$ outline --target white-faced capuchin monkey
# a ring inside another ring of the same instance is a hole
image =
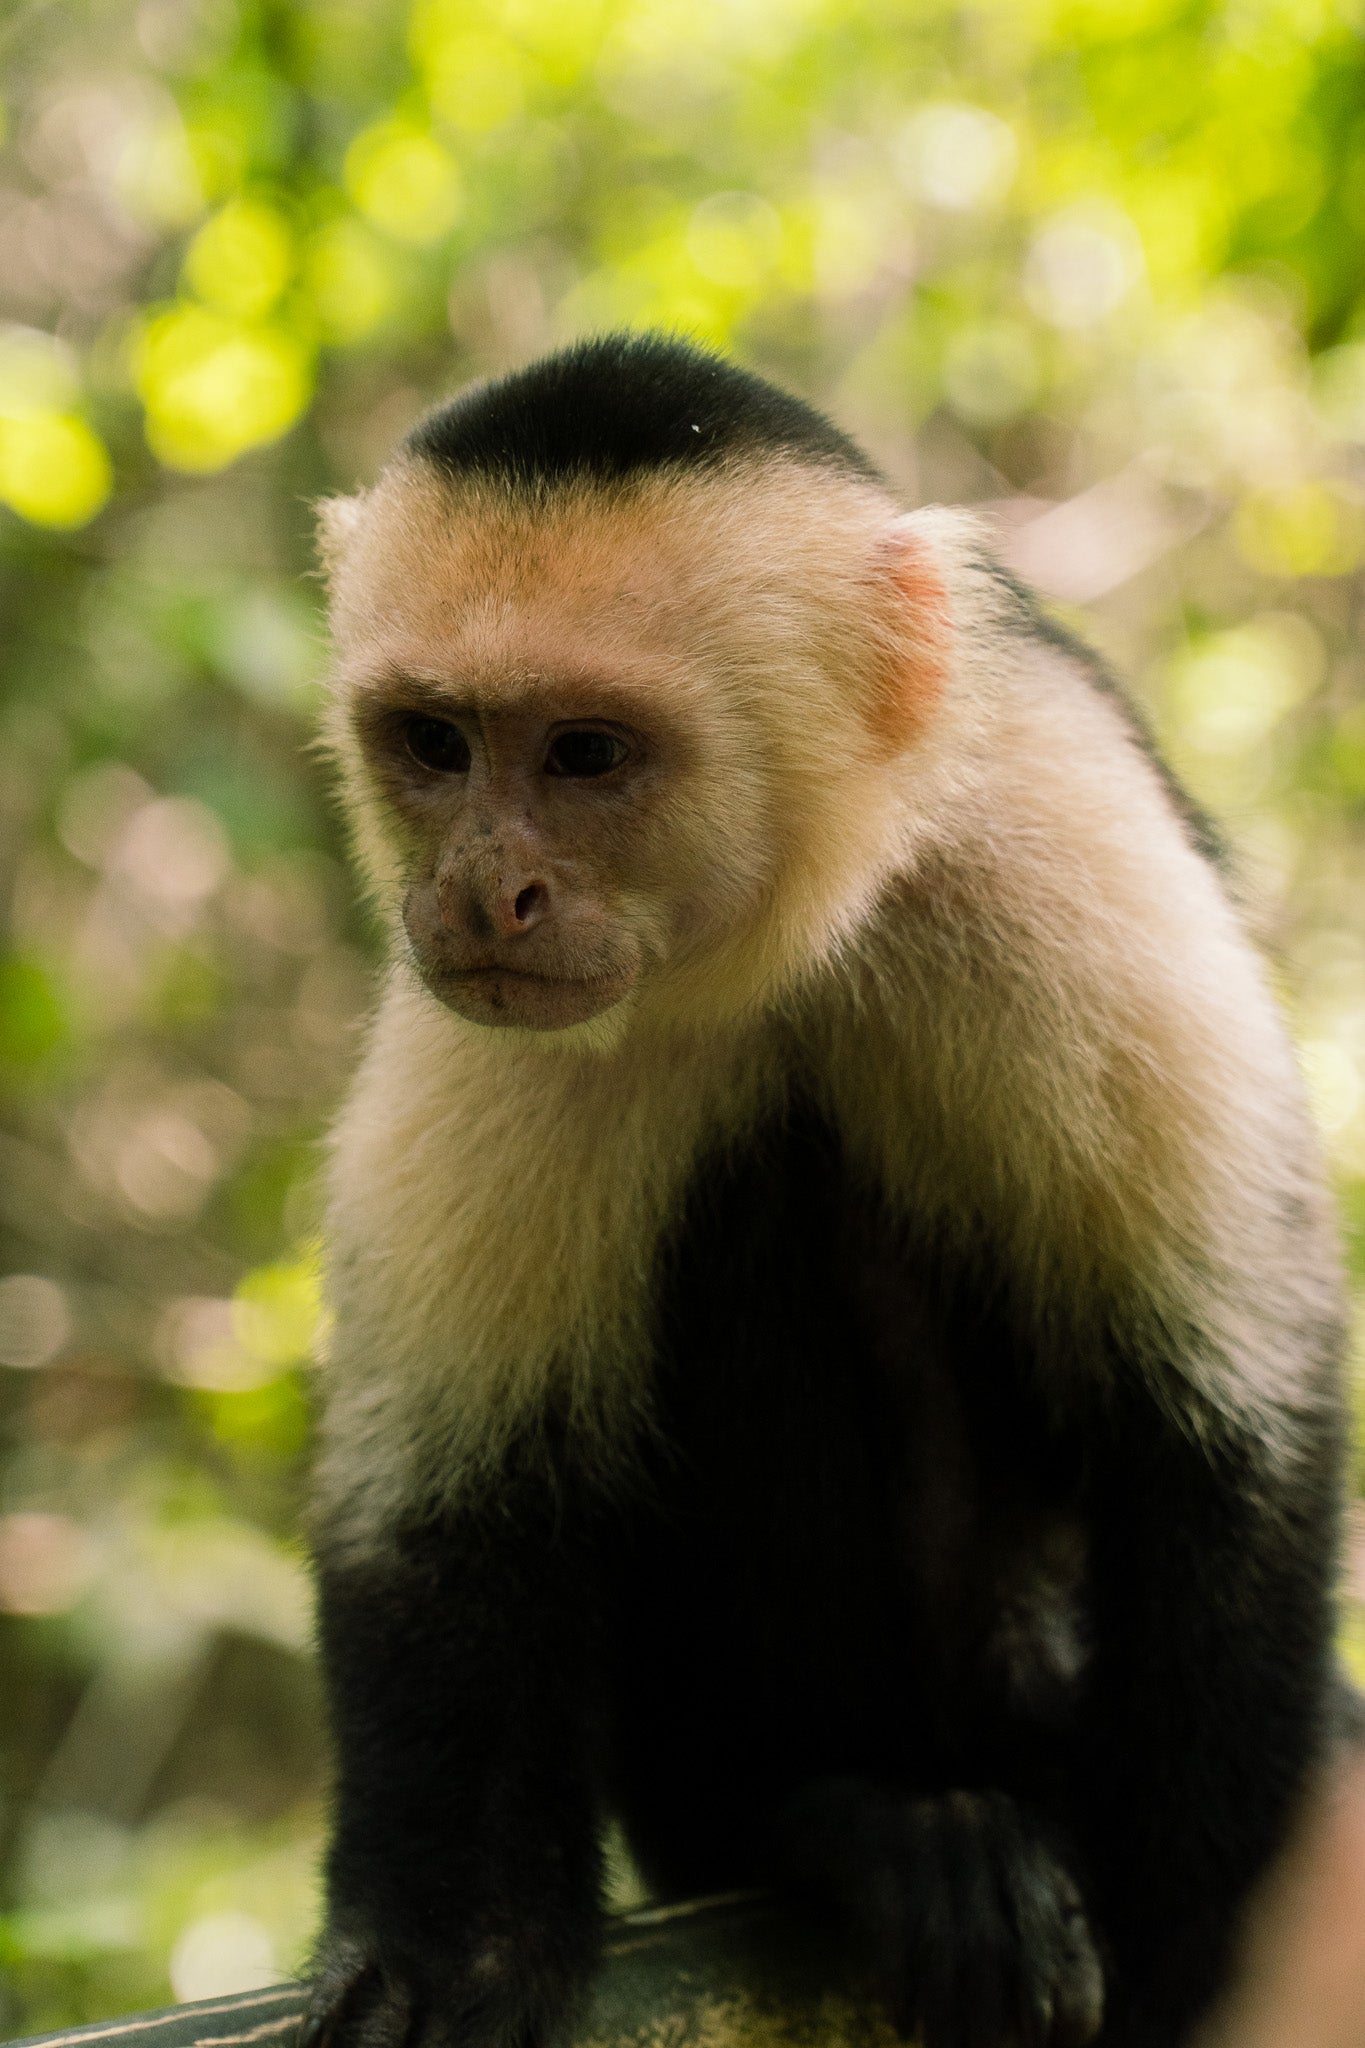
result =
[[[1332,1223],[1291,1047],[1221,874],[1217,843],[1102,666],[993,561],[969,518],[902,510],[867,458],[818,413],[723,360],[666,337],[593,340],[455,398],[413,430],[371,492],[323,508],[336,654],[331,726],[364,871],[393,941],[383,995],[331,1157],[330,1288],[334,1310],[313,1518],[338,1773],[328,1904],[305,2048],[553,2048],[571,2028],[599,1941],[602,1826],[616,1815],[648,1880],[671,1893],[781,1884],[848,1929],[898,2025],[933,2048],[1176,2048],[1226,1981],[1248,1893],[1283,1841],[1348,1712],[1330,1648],[1342,1464],[1342,1305]]]

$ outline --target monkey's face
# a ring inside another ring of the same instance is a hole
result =
[[[593,693],[538,679],[502,702],[494,692],[462,698],[455,687],[432,690],[407,677],[363,699],[356,711],[360,743],[409,848],[400,914],[414,964],[429,990],[455,1012],[479,1024],[549,1031],[584,1022],[623,1001],[669,937],[656,909],[641,899],[637,878],[648,868],[660,796],[672,770],[667,736],[607,709]],[[637,888],[622,888],[621,877],[634,875]]]
[[[405,953],[432,995],[479,1025],[556,1033],[639,999],[707,949],[760,897],[773,852],[751,738],[740,739],[698,651],[672,604],[660,604],[657,554],[599,516],[529,517],[522,508],[452,507],[450,490],[420,473],[386,481],[371,496],[333,584],[333,622],[340,659],[336,731],[366,861]]]
[[[787,476],[683,487],[664,479],[615,498],[585,491],[548,502],[452,484],[422,466],[396,465],[364,500],[331,510],[332,622],[338,657],[333,725],[364,862],[401,945],[430,992],[475,1024],[557,1032],[623,1008],[686,1025],[744,1011],[841,941],[873,896],[889,849],[897,784],[887,768],[919,732],[914,641],[886,506],[861,488],[838,496],[824,480]]]

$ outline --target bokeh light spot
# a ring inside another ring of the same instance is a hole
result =
[[[183,2001],[211,1998],[263,1988],[280,1980],[269,1932],[259,1919],[243,1911],[229,1911],[199,1916],[182,1931],[173,1948],[168,1971],[176,1998]]]
[[[316,614],[288,585],[274,590],[264,586],[240,592],[221,606],[209,642],[215,659],[245,693],[264,704],[309,708],[319,677],[322,651]]]
[[[323,339],[341,345],[357,343],[372,334],[392,311],[398,292],[393,258],[366,224],[354,218],[339,218],[318,229],[305,244],[302,259],[303,283],[313,302]]]
[[[93,1575],[95,1555],[92,1543],[78,1524],[67,1515],[47,1512],[18,1512],[0,1516],[0,1610],[18,1615],[37,1616],[68,1612],[80,1597]]]
[[[323,1315],[320,1271],[316,1255],[260,1267],[247,1275],[236,1291],[233,1327],[245,1352],[277,1373],[309,1359],[319,1339]]]
[[[1024,271],[1024,294],[1035,311],[1058,328],[1077,330],[1091,327],[1106,319],[1127,299],[1143,270],[1142,246],[1130,220],[1116,209],[1078,206],[1053,217],[1032,241]]]
[[[54,336],[32,328],[12,324],[0,327],[0,416],[21,417],[36,413],[62,413],[70,411],[77,401],[80,380],[76,360],[71,348]]]
[[[1347,441],[1365,442],[1365,343],[1353,342],[1328,350],[1316,360],[1313,367],[1315,392],[1319,409],[1332,430]]]
[[[1343,712],[1335,722],[1330,741],[1332,763],[1344,793],[1358,801],[1365,801],[1365,703],[1356,703]]]
[[[757,193],[734,191],[713,194],[693,209],[686,231],[686,247],[696,269],[710,282],[741,289],[760,287],[778,260],[782,243],[782,222],[775,208]]]
[[[20,1067],[38,1064],[63,1043],[66,1036],[66,1015],[51,975],[43,965],[32,959],[13,957],[0,962],[0,1062]]]
[[[1169,695],[1172,710],[1187,743],[1208,754],[1233,754],[1254,746],[1267,737],[1286,714],[1309,696],[1321,679],[1324,656],[1320,639],[1309,622],[1289,614],[1273,613],[1242,626],[1211,636],[1188,650],[1173,666]]]
[[[440,118],[471,133],[487,133],[506,124],[520,113],[524,104],[523,63],[514,47],[502,36],[457,28],[456,21],[446,10],[427,7],[414,16],[411,45],[424,72],[432,109]]]
[[[205,195],[183,120],[173,102],[158,95],[125,130],[114,164],[114,184],[119,198],[134,218],[158,230],[182,228],[204,212]]]
[[[217,814],[195,798],[166,796],[147,803],[133,815],[117,847],[117,869],[143,896],[173,905],[198,903],[217,889],[231,868],[231,854],[226,832]]]
[[[1358,1062],[1348,1047],[1335,1040],[1315,1039],[1304,1042],[1300,1049],[1300,1057],[1310,1101],[1320,1129],[1329,1137],[1343,1130],[1359,1112],[1365,1100],[1365,1087]]]
[[[1365,558],[1365,505],[1329,483],[1309,480],[1285,490],[1250,493],[1239,506],[1235,523],[1236,544],[1247,561],[1264,575],[1286,577],[1322,576],[1333,577],[1351,573]]]
[[[109,456],[99,436],[81,418],[68,414],[34,412],[0,419],[0,499],[31,524],[57,529],[75,529],[88,523],[105,505],[112,489],[113,475]]]
[[[942,104],[922,107],[906,123],[895,140],[893,156],[902,183],[919,198],[944,210],[963,211],[999,201],[1014,179],[1018,152],[1014,133],[1007,123],[983,109],[965,104]]]
[[[306,345],[297,335],[281,327],[250,326],[204,308],[184,305],[153,316],[135,341],[133,356],[134,378],[147,411],[146,434],[153,451],[167,466],[188,471],[210,471],[222,468],[250,448],[275,440],[297,422],[312,396],[312,367]]]
[[[293,238],[288,223],[277,210],[257,201],[233,200],[198,230],[187,251],[184,268],[185,283],[208,305],[249,321],[267,312],[288,285],[294,262]]]
[[[102,866],[122,836],[131,818],[151,800],[154,794],[144,778],[123,762],[103,759],[81,769],[62,789],[56,812],[56,826],[61,843],[73,856],[94,869]]]
[[[132,1124],[119,1150],[115,1170],[116,1185],[134,1209],[153,1221],[170,1221],[196,1215],[220,1170],[219,1156],[205,1134],[189,1117],[155,1109]]]
[[[395,239],[421,245],[438,239],[454,225],[463,210],[463,192],[459,168],[447,150],[430,135],[397,121],[385,121],[363,131],[352,141],[345,158],[345,184],[360,210]]]
[[[72,1321],[65,1294],[57,1283],[41,1275],[13,1274],[0,1281],[0,1363],[27,1371],[46,1364],[64,1345],[71,1335]]]
[[[945,396],[955,412],[972,423],[991,425],[1013,417],[1025,409],[1036,395],[1040,379],[1038,352],[1026,327],[1020,322],[1002,319],[970,325],[952,337],[945,355],[942,378]]]
[[[320,1279],[315,1259],[307,1258],[257,1267],[244,1278],[232,1300],[189,1296],[168,1304],[158,1328],[156,1351],[169,1378],[206,1392],[245,1393],[267,1386],[290,1369],[310,1359],[323,1324]]]
[[[180,1384],[208,1392],[245,1392],[267,1384],[275,1374],[270,1364],[249,1354],[237,1340],[232,1301],[213,1297],[185,1297],[169,1303],[158,1325],[155,1349],[167,1376]]]

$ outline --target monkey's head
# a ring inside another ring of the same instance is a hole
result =
[[[696,1026],[783,989],[852,931],[905,846],[905,763],[926,759],[948,653],[946,601],[929,529],[903,517],[868,461],[819,414],[729,364],[670,339],[615,337],[583,345],[456,399],[417,427],[370,493],[322,507],[336,657],[332,728],[367,874],[404,957],[436,999],[475,1025],[562,1033],[600,1018],[652,1015]]]

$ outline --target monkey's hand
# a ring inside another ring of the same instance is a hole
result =
[[[798,1886],[837,1913],[863,1945],[898,2029],[930,2048],[1084,2048],[1099,2033],[1104,2007],[1104,1977],[1076,1883],[1053,1849],[1012,1798],[998,1791],[962,1792],[908,1800],[861,1781],[830,1781],[807,1789],[783,1817],[786,1847]]]
[[[596,1953],[596,1941],[584,1930],[568,1931],[548,1925],[534,1930],[487,1924],[464,1932],[430,1923],[383,1932],[355,1914],[334,1915],[315,1952],[312,1989],[296,2048],[558,2048],[565,2042]]]

